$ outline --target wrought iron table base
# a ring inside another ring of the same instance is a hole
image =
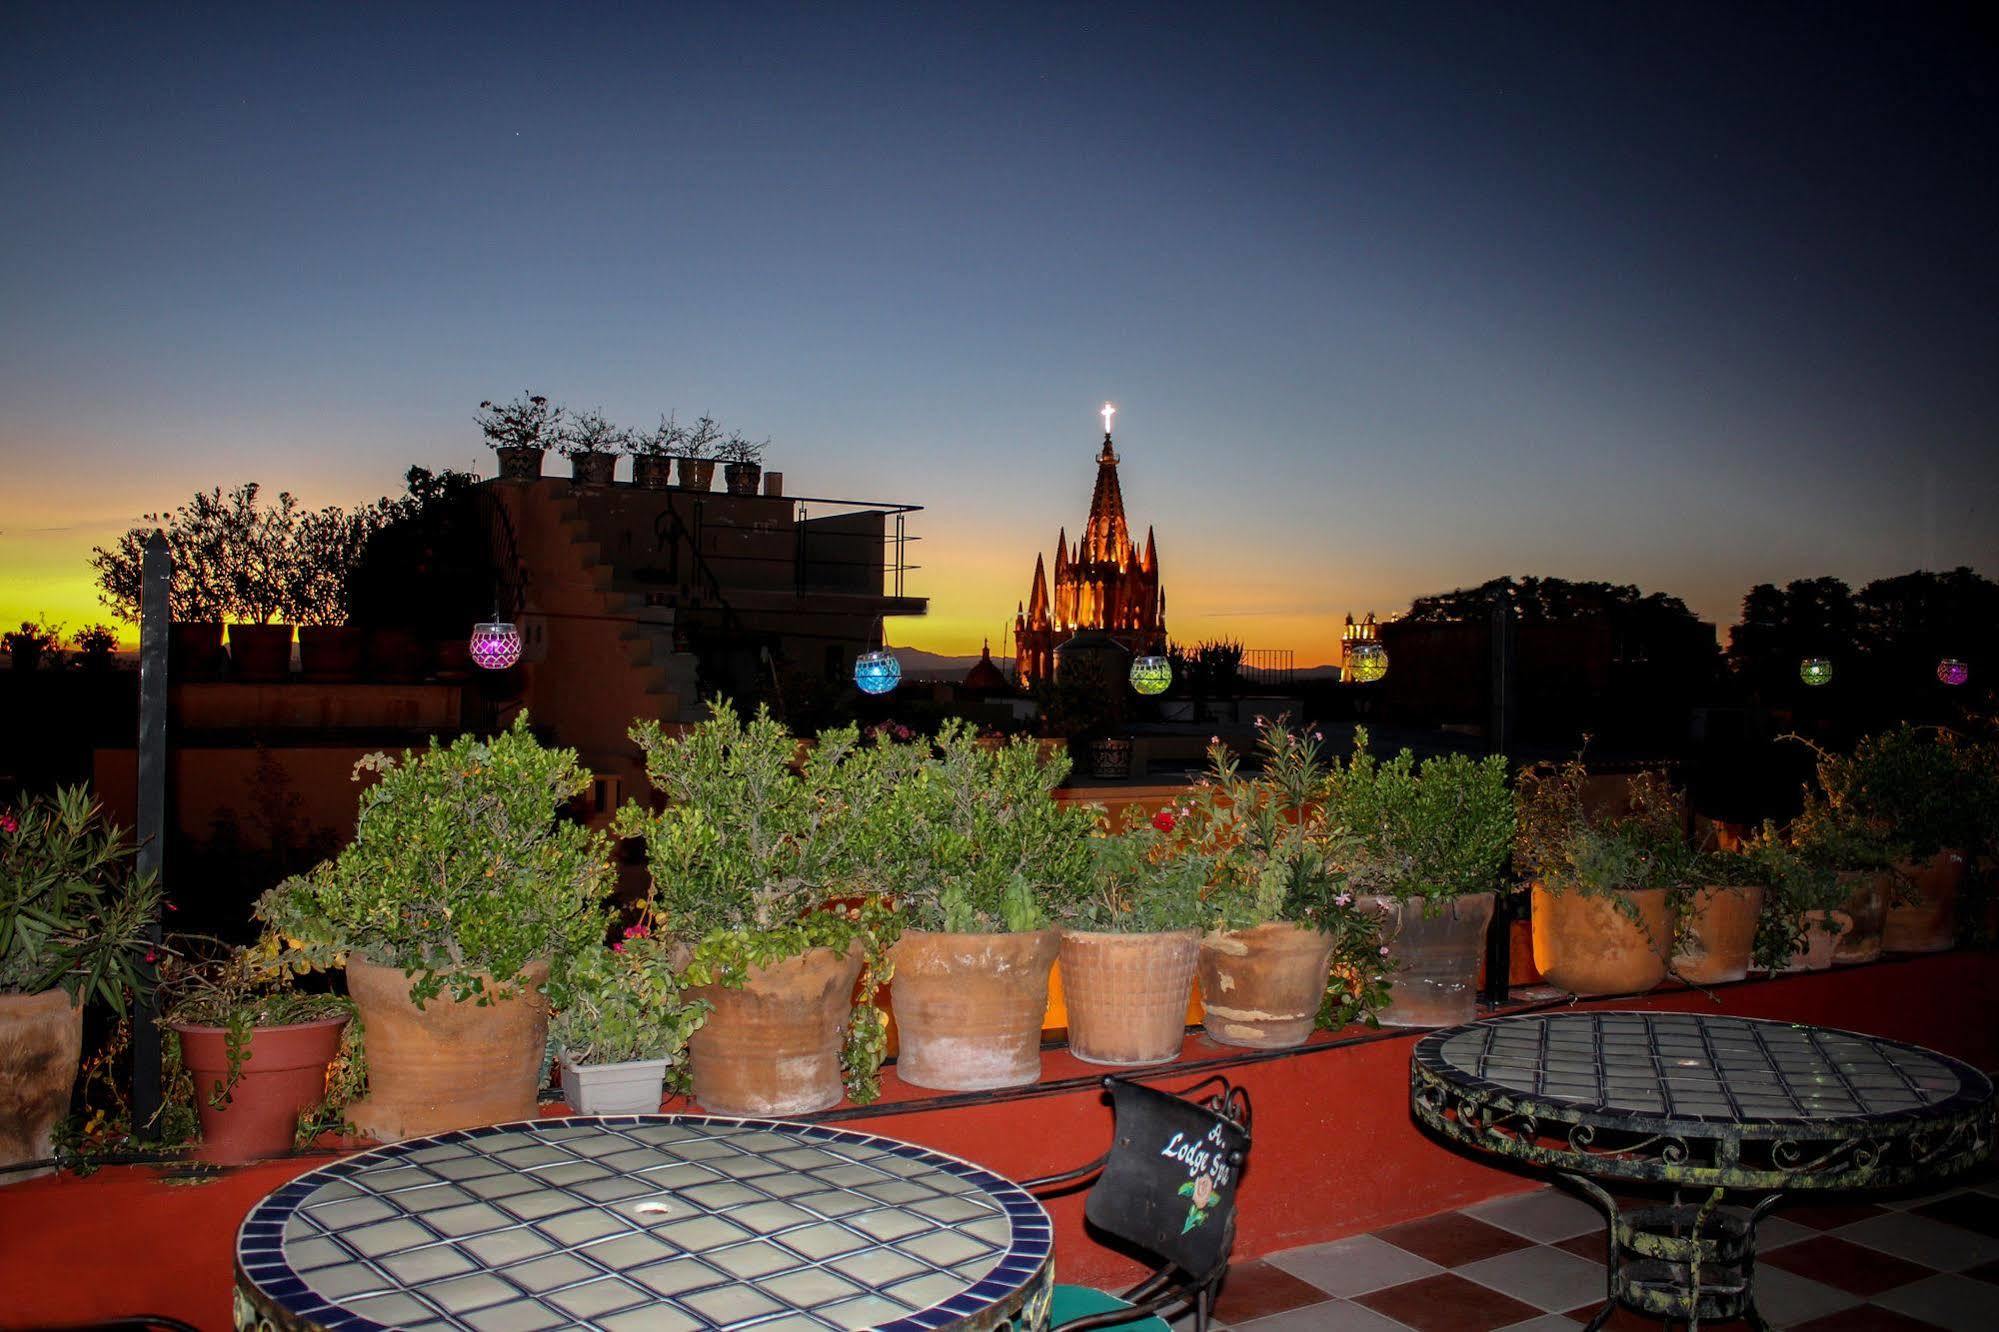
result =
[[[1714,1187],[1703,1203],[1682,1203],[1676,1189],[1673,1203],[1621,1208],[1616,1199],[1591,1178],[1564,1170],[1559,1176],[1598,1204],[1607,1216],[1607,1301],[1583,1330],[1597,1332],[1620,1305],[1665,1321],[1680,1321],[1696,1332],[1702,1320],[1742,1319],[1755,1332],[1770,1332],[1770,1326],[1754,1308],[1753,1285],[1756,1227],[1783,1195],[1770,1192],[1744,1215],[1720,1211],[1725,1190]]]

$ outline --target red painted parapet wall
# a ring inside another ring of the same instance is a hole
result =
[[[1254,1143],[1239,1197],[1238,1257],[1249,1257],[1362,1232],[1538,1185],[1541,1178],[1488,1167],[1437,1144],[1416,1128],[1408,1113],[1408,1057],[1418,1034],[1348,1032],[1272,1057],[1244,1055],[1189,1037],[1186,1062],[1143,1072],[1146,1081],[1177,1089],[1215,1070],[1248,1088],[1254,1103]],[[109,1168],[87,1179],[59,1176],[0,1188],[0,1328],[76,1322],[141,1311],[170,1314],[207,1329],[228,1327],[231,1243],[240,1218],[263,1194],[327,1158],[285,1159],[227,1172],[204,1181],[170,1183],[150,1168]],[[1716,1012],[1849,1028],[1928,1046],[1988,1070],[1999,1067],[1999,955],[1956,953],[1723,987],[1713,995],[1678,989],[1589,1007]],[[853,1129],[914,1141],[973,1160],[1015,1179],[1052,1174],[1096,1157],[1109,1143],[1112,1119],[1094,1084],[1103,1071],[1052,1049],[1044,1054],[1044,1085],[1001,1097],[939,1098],[886,1076],[882,1103],[825,1115]],[[1081,1193],[1053,1201],[1061,1279],[1111,1287],[1132,1278],[1140,1267],[1084,1234]]]

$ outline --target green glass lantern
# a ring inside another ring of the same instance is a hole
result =
[[[1164,693],[1171,685],[1173,674],[1170,662],[1165,656],[1148,655],[1135,658],[1130,669],[1129,678],[1132,688],[1141,696],[1154,696]]]
[[[1806,686],[1821,687],[1831,682],[1834,672],[1833,664],[1830,659],[1819,657],[1812,657],[1802,660],[1800,667],[1800,678]]]
[[[1376,641],[1360,641],[1352,644],[1347,655],[1347,679],[1357,683],[1371,683],[1381,681],[1388,672],[1389,656],[1384,646]]]

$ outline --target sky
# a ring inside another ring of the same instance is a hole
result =
[[[1767,5],[859,6],[85,6],[13,0],[0,19],[0,619],[98,620],[88,549],[197,489],[252,479],[316,505],[394,493],[408,464],[493,470],[471,418],[478,401],[528,389],[638,425],[705,412],[761,438],[792,493],[913,501],[928,618],[890,625],[891,642],[954,653],[1003,636],[1040,552],[1086,517],[1103,401],[1113,401],[1130,520],[1156,529],[1175,639],[1220,636],[1330,661],[1342,617],[1510,572],[1639,583],[1726,627],[1750,584],[1829,574],[1858,582],[1919,567],[1999,569],[1999,43],[1976,7]]]

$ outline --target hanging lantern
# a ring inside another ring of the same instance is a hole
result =
[[[1360,683],[1371,683],[1381,681],[1388,672],[1389,656],[1384,646],[1379,641],[1363,640],[1353,642],[1347,654],[1347,677],[1350,681]]]
[[[856,658],[854,672],[855,683],[860,690],[871,695],[882,695],[893,691],[901,681],[901,665],[893,653],[884,648],[862,653]]]
[[[508,669],[519,661],[522,651],[522,639],[518,628],[512,622],[496,621],[476,624],[473,628],[469,642],[470,655],[477,666],[485,670],[496,671]]]
[[[1800,678],[1806,686],[1818,687],[1826,685],[1832,680],[1834,671],[1833,664],[1830,659],[1819,657],[1811,657],[1803,660],[1800,666]]]
[[[1936,672],[1938,681],[1947,686],[1961,686],[1967,682],[1969,673],[1968,665],[1965,661],[1955,658],[1944,658],[1938,664]]]
[[[1129,679],[1134,690],[1142,696],[1154,696],[1164,693],[1171,685],[1173,673],[1169,659],[1163,656],[1149,655],[1135,658],[1130,669]]]

